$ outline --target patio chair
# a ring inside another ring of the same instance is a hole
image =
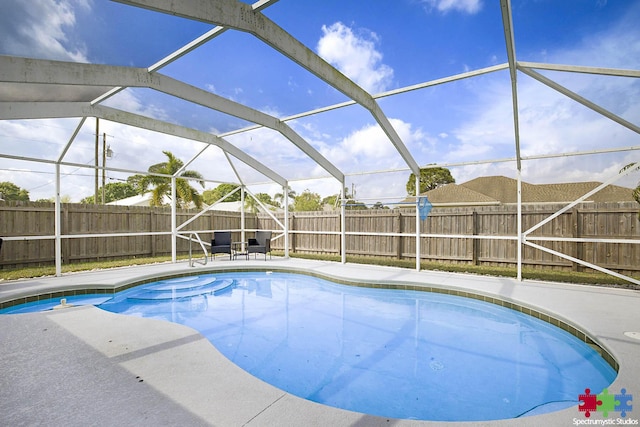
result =
[[[231,232],[225,231],[214,231],[214,237],[211,243],[211,259],[214,259],[215,254],[220,253],[228,253],[230,257],[230,261],[232,259],[231,238]]]
[[[254,239],[249,239],[248,244],[248,253],[255,253],[253,254],[261,253],[265,253],[265,261],[266,259],[266,254],[269,253],[271,259],[270,243],[272,232],[270,231],[257,231]],[[255,259],[257,255],[254,255],[254,259]]]

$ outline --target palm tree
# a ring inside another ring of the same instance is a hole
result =
[[[179,207],[186,207],[191,201],[199,210],[202,206],[202,197],[195,188],[190,185],[188,178],[195,178],[204,189],[204,181],[202,175],[196,171],[184,170],[176,179],[176,202]],[[151,206],[161,206],[164,195],[171,195],[171,178],[165,176],[149,175],[143,180],[142,187],[145,192],[149,185],[156,186],[152,190]],[[174,176],[184,166],[183,162],[168,151],[162,151],[168,157],[168,161],[152,165],[148,169],[149,173]]]
[[[279,200],[279,204],[281,207],[284,202],[285,197],[283,193],[276,193],[274,196],[274,201],[278,202]],[[292,203],[296,196],[296,191],[291,189],[289,189],[288,194],[288,198],[290,203]]]
[[[244,207],[253,213],[258,213],[259,211],[259,205],[256,201],[251,195],[247,194],[245,196],[245,200]]]

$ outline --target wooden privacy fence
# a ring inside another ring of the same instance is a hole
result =
[[[171,251],[171,210],[164,208],[63,204],[61,214],[63,263],[169,255]],[[513,266],[517,261],[517,207],[510,205],[485,207],[434,208],[427,219],[421,222],[421,259],[463,264]],[[53,264],[55,253],[54,233],[55,215],[53,203],[0,203],[0,237],[21,237],[21,240],[5,240],[0,257],[0,267],[11,267]],[[362,210],[346,211],[346,251],[347,255],[386,257],[398,259],[415,259],[416,218],[414,209]],[[580,239],[619,239],[640,240],[637,203],[607,204],[584,203],[566,212],[532,233],[529,238]],[[340,255],[341,235],[341,220],[339,211],[326,212],[301,212],[289,213],[289,243],[291,252]],[[627,275],[637,274],[640,269],[640,245],[631,243],[543,240],[534,242],[545,247]],[[212,230],[240,230],[242,216],[236,212],[211,211],[201,215],[179,232],[197,231],[204,242],[210,242]],[[523,245],[523,263],[527,266],[580,271],[581,266],[557,256]],[[524,205],[523,210],[523,231],[527,230],[559,210],[564,205]],[[246,213],[245,229],[272,229],[278,236],[280,228],[272,218],[265,214],[257,215]],[[196,215],[197,211],[177,210],[177,225]],[[187,254],[189,241],[178,239],[177,246],[178,253]],[[272,241],[272,249],[284,251],[284,237]],[[233,239],[240,241],[240,231],[234,231]],[[278,219],[284,223],[284,214],[279,214]],[[50,236],[46,239],[36,239],[35,236]],[[91,235],[112,234],[101,237]]]
[[[425,221],[421,221],[421,259],[453,263],[498,266],[514,266],[517,262],[517,205],[504,205],[487,207],[434,208]],[[361,256],[391,257],[398,259],[416,259],[416,218],[414,209],[396,209],[392,210],[355,210],[346,212],[346,255]],[[584,239],[617,239],[640,240],[640,224],[637,203],[606,203],[602,204],[584,203],[566,212],[532,233],[529,238]],[[296,212],[289,215],[290,250],[301,253],[338,255],[340,251],[340,212]],[[637,274],[640,270],[640,243],[604,243],[569,241],[534,241],[539,245],[627,275]],[[525,266],[566,270],[583,270],[582,266],[560,257],[523,245],[523,262]],[[523,205],[522,230],[527,230],[561,209],[565,205]],[[259,214],[257,227],[265,229],[277,229],[276,222],[267,215]],[[284,238],[272,242],[272,248],[284,250]],[[284,215],[277,217],[282,222]]]
[[[159,208],[101,205],[73,204],[63,204],[61,211],[62,256],[64,264],[101,260],[163,256],[171,255],[171,208]],[[6,241],[0,255],[0,267],[18,267],[53,264],[55,260],[55,209],[52,203],[32,203],[26,202],[0,203],[0,237],[25,237],[20,240]],[[239,229],[241,224],[240,213],[211,211],[194,220],[180,231],[184,233],[196,230]],[[177,210],[177,226],[196,215],[197,211]],[[182,239],[177,239],[177,253],[186,254],[189,250],[189,241]],[[210,243],[212,232],[203,232],[198,234],[204,242]],[[255,216],[247,216],[246,227],[255,227]],[[86,237],[79,236],[108,234],[112,236]],[[240,240],[240,232],[235,232],[233,237]],[[50,236],[46,239],[36,239],[35,236]]]

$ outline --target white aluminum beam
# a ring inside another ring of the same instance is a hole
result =
[[[171,135],[202,142],[208,144],[217,146],[225,152],[230,154],[246,164],[279,184],[286,183],[286,179],[246,153],[223,139],[211,134],[134,114],[107,107],[99,106],[93,106],[97,113],[92,115],[108,120]]]
[[[549,253],[558,257],[566,259],[573,262],[601,272],[628,281],[637,285],[640,285],[640,280],[637,280],[629,276],[626,276],[609,269],[588,262],[571,256],[531,242],[526,240],[524,243],[529,246],[539,250],[545,252]]]
[[[150,72],[156,71],[168,65],[225,32],[226,28],[219,26],[217,26],[175,51],[166,56],[146,69]],[[93,104],[100,103],[124,89],[123,87],[114,87],[91,102]],[[279,0],[260,0],[252,5],[253,8],[260,11]]]
[[[260,201],[258,197],[254,194],[247,188],[243,190],[251,196],[258,205],[262,207],[265,213],[269,215],[274,221],[278,225],[284,230],[285,228],[284,224],[278,219],[264,203]]]
[[[500,0],[503,25],[506,47],[506,51],[508,60],[511,84],[512,92],[512,100],[513,116],[515,140],[515,146],[517,170],[521,170],[520,138],[519,131],[519,117],[518,108],[517,85],[517,68],[515,44],[510,0]]]
[[[47,102],[43,103],[33,102],[0,102],[0,119],[5,120],[83,117],[95,117],[135,127],[141,128],[217,146],[269,178],[281,185],[286,184],[286,179],[255,159],[225,140],[212,134],[207,133],[120,110],[102,106],[92,106],[86,103],[68,102]]]
[[[61,183],[60,179],[61,175],[61,167],[58,162],[55,166],[55,185],[54,230],[55,235],[54,244],[55,272],[56,277],[60,277],[62,274],[62,247],[61,243],[62,229],[61,199],[60,197]]]
[[[383,92],[373,95],[374,99],[377,99],[416,90],[420,90],[426,88],[452,82],[477,76],[504,70],[509,68],[509,64],[507,63],[497,65],[475,70],[429,81],[388,91]]]
[[[173,52],[154,64],[148,68],[149,72],[157,71],[159,69],[166,66],[190,52],[201,46],[216,37],[225,32],[228,29],[220,25],[207,32],[181,48]],[[251,5],[251,8],[255,11],[261,11],[277,2],[279,0],[259,0]]]
[[[538,81],[557,91],[579,103],[593,110],[615,122],[637,133],[640,133],[640,127],[624,119],[596,104],[586,99],[572,91],[546,77],[530,69],[523,67],[519,67],[520,71]]]
[[[550,216],[531,227],[523,233],[525,237],[564,213],[596,193],[617,181],[627,175],[637,170],[637,168],[631,167],[613,176],[582,196]]]
[[[57,118],[86,117],[90,117],[91,106],[84,102],[8,102],[0,101],[0,120],[17,120],[34,119]]]
[[[609,68],[598,67],[580,66],[571,65],[553,64],[532,62],[518,61],[518,66],[521,67],[538,69],[543,70],[558,71],[579,73],[626,77],[631,77],[640,78],[640,70]]]
[[[63,160],[75,139],[83,126],[86,120],[86,117],[82,117],[80,121],[69,140],[63,149],[62,152],[58,158],[57,164],[58,162],[58,164],[63,161]]]
[[[365,108],[370,112],[414,174],[419,175],[419,166],[387,118],[371,95],[340,72],[260,12],[253,9],[251,5],[235,0],[193,0],[189,2],[178,2],[171,0],[114,0],[119,2],[190,19],[231,28],[252,34],[285,56],[315,75]]]
[[[279,119],[254,109],[158,73],[150,73],[147,69],[128,67],[33,59],[4,56],[0,56],[0,81],[15,83],[27,83],[101,86],[136,87],[143,87],[152,89],[252,122],[277,131],[315,161],[340,182],[344,179],[344,174],[290,127]]]
[[[506,63],[471,71],[412,85],[372,95],[374,99],[382,98],[439,85],[481,75],[504,70],[510,66]],[[343,102],[299,113],[280,119],[285,122],[326,112],[358,104],[353,100]],[[245,128],[227,132],[219,136],[227,136],[247,132],[259,128],[260,126],[253,125]],[[409,167],[407,170],[411,170]]]
[[[522,243],[523,239],[522,230],[522,210],[521,187],[521,169],[522,171],[520,142],[518,100],[517,79],[517,68],[515,42],[513,26],[511,3],[510,0],[502,0],[500,1],[506,50],[509,67],[512,97],[512,101],[514,132],[517,180],[517,228],[518,226],[517,235],[518,240],[517,245],[517,279],[522,281]]]

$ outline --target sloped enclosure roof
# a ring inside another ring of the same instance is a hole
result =
[[[37,17],[24,2],[11,0],[3,9],[6,23],[0,53],[0,181],[19,181],[21,169],[40,174],[43,184],[24,179],[30,192],[51,191],[51,166],[62,166],[62,192],[78,199],[92,194],[96,133],[101,153],[108,144],[116,154],[106,162],[109,180],[121,180],[163,160],[162,151],[171,151],[204,176],[209,188],[224,182],[244,184],[272,194],[285,186],[334,194],[347,185],[365,199],[404,197],[407,178],[421,168],[435,165],[451,168],[459,183],[487,174],[512,176],[520,169],[530,183],[604,180],[638,157],[640,77],[640,5],[636,2],[531,1],[433,0],[393,2],[312,2],[261,0],[252,4],[234,0],[123,0],[115,2],[70,1],[40,2],[46,16]],[[522,161],[545,161],[528,169]],[[580,162],[565,154],[585,155]],[[574,176],[562,179],[562,171],[571,171]],[[601,154],[596,162],[589,155]]]

